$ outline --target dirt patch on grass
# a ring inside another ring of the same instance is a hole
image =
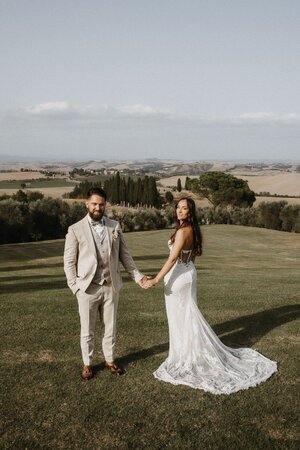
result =
[[[8,351],[4,351],[2,355],[2,364],[11,365],[15,364],[30,363],[34,363],[38,362],[45,363],[57,362],[58,360],[52,351],[48,349],[44,349],[46,350],[41,350],[37,353],[31,353],[26,351],[24,352],[18,352],[10,350]]]
[[[43,350],[39,352],[37,356],[37,361],[40,362],[53,362],[55,359],[51,351],[49,350]]]
[[[260,422],[254,421],[259,430],[271,438],[279,441],[282,440],[297,441],[300,437],[300,435],[295,428],[295,432],[290,426],[287,430],[286,425],[286,421],[285,417],[280,417],[274,415],[270,416],[267,416],[263,422],[261,420]]]

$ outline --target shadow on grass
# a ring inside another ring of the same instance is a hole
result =
[[[1,286],[0,291],[1,293],[5,293],[9,294],[21,292],[23,293],[26,292],[39,291],[43,296],[43,291],[47,290],[60,289],[67,288],[66,280],[65,277],[61,277],[54,275],[56,276],[52,276],[57,280],[49,281],[34,281],[32,282],[26,281],[23,283],[14,284],[10,284],[5,286]],[[42,277],[49,279],[49,274]]]
[[[50,268],[63,267],[63,262],[55,263],[54,263],[45,262],[45,264],[36,264],[30,265],[32,264],[26,264],[15,266],[6,266],[0,267],[0,272],[11,272],[18,271],[31,270],[40,269],[44,266],[46,269]]]
[[[119,358],[117,360],[118,364],[119,364],[124,367],[127,367],[127,365],[138,360],[146,359],[147,358],[153,356],[157,354],[163,353],[167,351],[169,347],[169,343],[167,342],[165,343],[156,345],[152,347],[135,352]],[[93,372],[96,373],[101,371],[106,368],[105,367],[104,363],[103,363],[93,366]]]
[[[17,282],[22,281],[27,283],[26,279],[27,280],[31,280],[30,279],[34,278],[34,280],[44,279],[59,278],[62,276],[60,274],[48,275],[50,274],[45,274],[43,275],[31,275],[13,276],[1,277],[1,282],[11,282],[15,281]],[[7,289],[10,290],[11,285],[7,285]]]
[[[18,262],[21,260],[33,260],[43,258],[48,258],[54,256],[58,256],[63,254],[64,245],[64,241],[61,237],[61,239],[56,239],[45,241],[34,241],[23,243],[19,243],[1,244],[1,251],[2,249],[0,261],[7,257],[8,254],[11,257],[14,253],[17,257]]]
[[[242,346],[250,346],[259,341],[262,337],[273,329],[284,324],[297,319],[300,315],[300,305],[288,305],[234,319],[217,325],[213,327],[215,332],[219,335],[224,333],[228,333],[225,337],[221,337],[221,341],[228,346],[232,346],[236,348]],[[132,362],[144,359],[167,351],[169,347],[169,343],[165,342],[118,358],[118,363],[125,367]],[[104,363],[94,367],[96,373],[104,369]]]
[[[273,329],[284,324],[297,319],[300,315],[300,305],[288,305],[268,310],[262,311],[257,313],[230,320],[212,327],[218,336],[225,334],[227,335],[220,337],[223,343],[228,346],[250,346],[254,344],[258,341],[265,335]]]

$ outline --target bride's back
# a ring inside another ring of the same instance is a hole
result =
[[[193,232],[192,227],[189,225],[182,228],[180,229],[184,231],[184,240],[180,254],[178,260],[183,263],[187,264],[191,261],[194,261],[195,257],[193,253],[194,247],[193,236]],[[176,239],[176,233],[175,235],[175,241]]]

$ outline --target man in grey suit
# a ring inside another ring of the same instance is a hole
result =
[[[147,279],[137,268],[129,252],[119,223],[104,216],[106,201],[106,192],[99,188],[92,188],[88,193],[86,204],[88,214],[81,220],[69,227],[66,237],[64,255],[64,269],[68,285],[77,298],[78,302],[81,330],[81,347],[83,362],[82,376],[86,381],[92,377],[92,360],[94,349],[94,337],[97,314],[99,310],[104,326],[104,332],[102,344],[106,367],[114,374],[121,375],[124,371],[115,363],[113,354],[115,343],[117,309],[120,289],[122,284],[119,268],[119,260],[133,280],[142,287]]]

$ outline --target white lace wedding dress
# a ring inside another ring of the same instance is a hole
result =
[[[264,381],[277,371],[277,363],[270,360],[251,348],[240,348],[234,349],[226,346],[222,343],[204,318],[197,306],[197,275],[195,267],[191,259],[191,251],[182,251],[179,259],[164,279],[166,307],[169,327],[169,353],[167,358],[153,374],[157,379],[174,384],[180,384],[187,385],[193,388],[200,389],[216,394],[228,394],[254,386]]]

